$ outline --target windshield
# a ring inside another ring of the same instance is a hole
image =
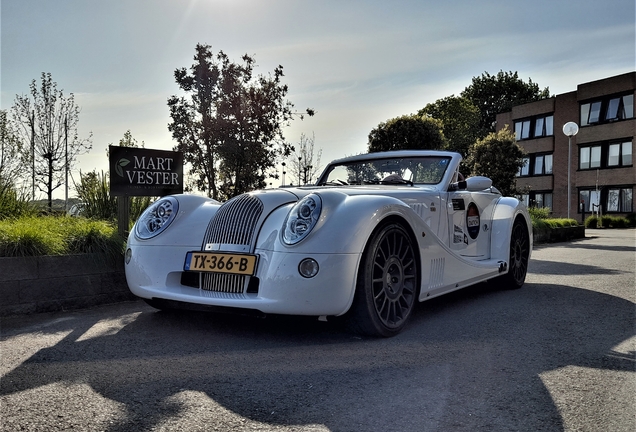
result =
[[[340,185],[347,184],[352,185],[375,184],[437,184],[441,182],[450,163],[451,157],[429,156],[431,157],[418,157],[383,159],[350,162],[331,166],[329,172],[320,181],[319,185]]]

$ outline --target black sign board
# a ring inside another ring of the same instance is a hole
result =
[[[183,156],[182,152],[177,152],[129,147],[109,146],[110,186],[110,194],[114,196],[163,196],[171,194],[183,193]]]

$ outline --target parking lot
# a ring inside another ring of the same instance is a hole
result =
[[[161,313],[140,302],[129,302],[86,310],[5,318],[1,320],[0,428],[7,431],[93,430],[97,431],[172,430],[311,431],[636,431],[636,344],[635,325],[636,281],[636,229],[622,230],[588,230],[586,239],[535,247],[526,284],[521,290],[502,291],[486,283],[420,304],[405,331],[392,339],[368,339],[349,334],[334,324],[290,317],[259,318],[198,313]]]

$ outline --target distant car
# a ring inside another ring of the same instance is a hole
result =
[[[73,204],[70,208],[67,213],[68,216],[77,217],[81,216],[84,213],[86,205],[85,203],[76,203],[78,204]]]
[[[238,196],[223,203],[193,195],[174,195],[159,199],[142,214],[129,235],[125,269],[130,290],[158,309],[198,305],[257,311],[267,314],[307,315],[328,318],[341,316],[358,332],[369,335],[389,337],[404,329],[416,303],[481,282],[496,278],[506,288],[518,288],[523,285],[532,248],[532,227],[526,207],[517,198],[503,197],[487,177],[463,178],[459,171],[461,156],[456,153],[440,151],[394,151],[360,155],[337,160],[327,166],[316,185],[255,191]]]

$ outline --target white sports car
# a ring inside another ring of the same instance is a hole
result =
[[[507,288],[517,288],[523,285],[532,248],[532,226],[526,207],[516,198],[503,197],[487,177],[463,178],[459,171],[461,156],[453,152],[408,150],[365,154],[337,160],[327,166],[316,185],[255,191],[238,196],[223,203],[195,195],[174,195],[159,199],[142,214],[129,235],[125,261],[126,276],[130,290],[156,308],[206,306],[248,310],[268,314],[308,315],[325,318],[342,317],[359,333],[378,336],[392,336],[403,329],[416,303],[481,282],[496,278]]]

